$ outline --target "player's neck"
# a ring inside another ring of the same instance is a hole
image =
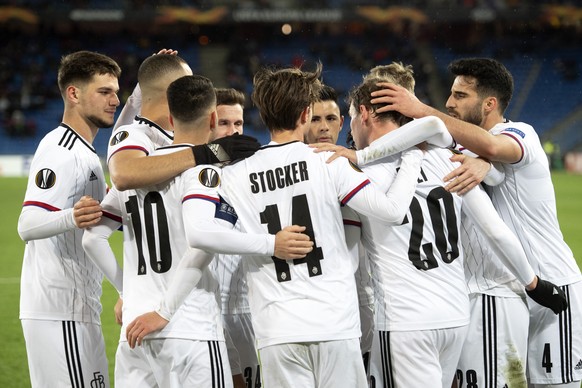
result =
[[[271,140],[277,143],[281,144],[290,142],[295,141],[303,141],[304,137],[304,133],[303,128],[299,127],[293,130],[275,130],[271,131]]]
[[[89,123],[85,120],[80,117],[75,116],[65,111],[63,117],[62,122],[71,128],[79,135],[91,145],[98,132],[99,128],[95,127],[92,123]]]

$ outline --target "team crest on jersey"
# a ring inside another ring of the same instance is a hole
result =
[[[525,133],[522,131],[516,128],[506,128],[502,131],[507,132],[512,132],[516,134],[522,138],[525,138]]]
[[[129,137],[129,133],[126,131],[120,131],[113,136],[110,141],[110,146],[114,146],[118,144],[123,141]]]
[[[352,168],[358,172],[362,172],[362,170],[355,164],[350,161],[349,163]]]
[[[200,172],[198,177],[201,184],[207,187],[212,188],[216,187],[220,184],[220,179],[218,174],[215,169],[209,168],[205,168]]]
[[[56,181],[56,174],[51,170],[46,168],[39,171],[38,171],[35,177],[35,182],[37,186],[38,187],[42,189],[48,189],[54,186],[54,185]]]

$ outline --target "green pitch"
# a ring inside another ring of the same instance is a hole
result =
[[[18,315],[19,305],[19,282],[24,246],[17,233],[16,227],[26,187],[26,178],[0,178],[0,200],[3,210],[2,221],[0,225],[0,269],[0,333],[3,350],[0,354],[0,387],[8,387],[17,388],[30,386],[28,374],[25,347]],[[563,234],[582,268],[582,222],[582,176],[555,173],[553,179],[555,184],[559,217]],[[114,356],[119,336],[119,327],[115,323],[112,311],[118,295],[109,283],[104,281],[102,302],[103,306],[102,322],[109,362],[109,373],[113,382]],[[115,253],[121,258],[121,233],[116,233],[113,242]]]

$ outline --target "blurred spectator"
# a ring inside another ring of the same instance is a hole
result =
[[[28,120],[20,109],[15,109],[7,120],[6,119],[5,127],[8,134],[13,137],[25,137],[34,136],[36,131],[36,124],[33,120]]]

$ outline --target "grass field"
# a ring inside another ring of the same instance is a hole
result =
[[[16,227],[26,186],[26,180],[22,178],[0,178],[0,201],[4,213],[0,227],[0,302],[0,341],[4,350],[0,352],[0,387],[20,388],[30,386],[28,375],[25,347],[18,315],[19,297],[19,282],[24,246],[17,233]],[[582,176],[571,175],[556,172],[553,176],[557,196],[558,214],[565,239],[570,245],[579,264],[582,268],[582,221]],[[103,305],[102,323],[110,366],[110,373],[112,377],[114,355],[120,328],[115,324],[112,312],[117,297],[116,293],[109,283],[105,281],[102,301]],[[121,233],[116,233],[113,242],[114,248],[120,258],[121,248]]]

